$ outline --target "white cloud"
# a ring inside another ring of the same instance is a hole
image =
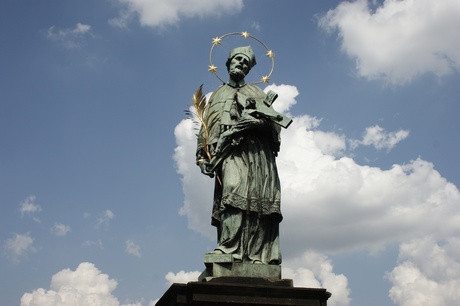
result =
[[[179,0],[175,1],[165,0],[146,1],[142,0],[118,0],[120,7],[120,12],[119,17],[108,20],[111,25],[121,27],[126,27],[128,22],[134,17],[139,18],[140,25],[151,27],[158,27],[177,24],[181,18],[187,18],[211,16],[212,18],[221,14],[230,14],[239,12],[243,6],[243,0]]]
[[[141,257],[140,246],[136,244],[132,241],[131,240],[127,240],[125,243],[125,250],[127,253],[137,257]]]
[[[30,293],[25,293],[21,298],[21,306],[41,306],[82,305],[119,306],[120,304],[117,298],[112,295],[117,285],[117,281],[109,278],[108,274],[104,274],[96,268],[94,264],[88,262],[84,262],[79,264],[75,271],[68,269],[64,269],[52,276],[52,278],[49,290],[41,288],[34,290]]]
[[[284,228],[286,236],[290,237],[288,247],[289,251],[294,252],[307,241],[312,248],[323,251],[334,252],[356,248],[363,248],[369,250],[377,249],[390,242],[397,242],[426,233],[436,233],[437,237],[442,237],[447,233],[451,233],[460,228],[456,223],[460,218],[460,194],[456,186],[441,177],[432,164],[419,158],[404,165],[393,165],[389,170],[359,165],[349,157],[337,158],[322,152],[320,147],[315,142],[314,131],[308,131],[305,127],[309,125],[309,116],[297,117],[291,128],[283,133],[282,146],[278,161],[282,190],[282,202],[285,219]]]
[[[288,129],[282,131],[282,142],[281,151],[277,159],[282,189],[282,210],[284,219],[281,225],[282,237],[290,237],[283,240],[283,258],[287,261],[303,256],[307,251],[312,250],[325,254],[363,250],[375,252],[389,244],[402,243],[430,234],[437,241],[446,237],[454,236],[460,232],[460,193],[456,186],[441,176],[432,163],[418,158],[405,164],[395,164],[389,169],[359,165],[350,157],[340,157],[339,150],[323,150],[330,141],[332,147],[342,147],[333,144],[339,139],[347,140],[345,136],[322,132],[319,142],[318,137],[320,120],[305,115],[294,117],[294,121]],[[182,177],[182,185],[184,193],[184,204],[180,212],[188,218],[188,227],[216,240],[216,231],[210,224],[210,212],[212,203],[213,181],[200,173],[199,168],[195,164],[195,154],[196,138],[191,120],[184,120],[176,126],[175,135],[177,144],[174,156],[178,171]],[[291,99],[297,95],[296,91],[292,90],[289,97],[281,97],[278,99]]]
[[[177,170],[182,176],[182,187],[185,197],[183,206],[180,210],[180,214],[187,216],[189,228],[197,231],[210,238],[214,237],[215,233],[210,227],[210,218],[203,212],[210,212],[210,199],[212,199],[212,186],[213,180],[201,174],[199,169],[195,164],[195,159],[196,139],[194,125],[191,120],[182,120],[175,129],[175,136],[177,145],[175,149],[174,156],[176,163]]]
[[[66,236],[68,232],[72,231],[71,230],[70,226],[60,223],[55,223],[52,229],[51,228],[52,233],[56,235],[57,236]]]
[[[335,156],[342,156],[346,148],[346,143],[344,135],[339,135],[335,133],[330,132],[326,132],[318,130],[315,130],[313,136],[313,140],[322,153],[325,154]],[[315,120],[315,118],[310,118],[310,120]]]
[[[105,210],[105,211],[101,213],[99,218],[97,219],[96,224],[96,228],[98,228],[98,229],[102,227],[106,228],[110,225],[110,221],[114,219],[115,218],[115,214],[110,210]]]
[[[169,285],[172,285],[174,283],[187,283],[193,281],[198,281],[198,278],[201,273],[202,272],[196,271],[191,272],[179,271],[178,273],[168,272],[165,277],[165,278],[168,282]]]
[[[22,218],[26,215],[30,215],[36,222],[40,222],[40,220],[35,215],[35,214],[40,212],[41,210],[41,206],[36,204],[35,205],[36,196],[32,195],[29,195],[24,201],[20,203],[20,207],[19,210]]]
[[[407,243],[403,243],[400,247],[400,264],[391,271],[387,276],[393,285],[390,291],[389,296],[396,305],[410,306],[447,305],[456,305],[460,299],[460,262],[460,238],[457,237],[449,239],[442,245],[435,241],[431,235],[420,239],[415,239]]]
[[[350,305],[350,299],[349,297],[350,291],[347,278],[342,274],[338,275],[333,272],[333,266],[331,261],[325,256],[312,251],[307,251],[302,257],[283,263],[283,278],[293,279],[295,287],[320,288],[327,288],[328,292],[333,292],[332,296],[327,303],[331,306],[345,306]]]
[[[371,4],[366,0],[359,0],[351,2],[344,1],[319,19],[319,26],[329,32],[337,31],[342,43],[342,48],[345,53],[356,61],[357,75],[370,79],[382,79],[391,84],[403,84],[422,74],[431,73],[437,76],[444,76],[460,70],[460,37],[457,30],[460,26],[460,2],[456,0],[386,0],[374,9],[375,1]]]
[[[373,126],[367,127],[363,136],[362,140],[349,140],[352,149],[353,149],[360,145],[368,146],[372,146],[378,150],[385,149],[389,151],[395,147],[398,143],[405,139],[409,136],[409,130],[400,130],[396,132],[386,132],[384,129],[377,125]]]
[[[7,239],[4,243],[3,248],[6,254],[6,256],[14,261],[18,261],[22,258],[35,251],[33,244],[34,239],[30,235],[29,233],[22,234],[18,234],[14,233],[12,238]]]
[[[85,42],[86,36],[93,36],[91,32],[91,26],[80,23],[77,23],[75,28],[71,29],[67,28],[68,29],[58,29],[54,26],[50,27],[47,32],[47,39],[58,42],[62,44],[65,48],[70,49],[77,49],[83,46]]]

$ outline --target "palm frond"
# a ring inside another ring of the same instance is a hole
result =
[[[203,119],[206,107],[206,98],[203,94],[202,90],[203,86],[203,84],[199,86],[199,87],[195,92],[192,99],[192,103],[195,109],[196,114],[198,118]]]
[[[189,110],[185,111],[185,112],[198,128],[201,128],[201,130],[197,135],[198,141],[202,146],[202,148],[207,156],[208,160],[212,162],[213,157],[210,151],[210,132],[213,128],[219,121],[219,117],[216,110],[211,111],[207,113],[208,109],[207,108],[208,105],[205,97],[202,91],[203,83],[195,92],[192,98],[192,104],[194,108],[194,111]],[[222,183],[218,175],[216,175],[217,180],[222,186]],[[214,164],[213,169],[216,168]]]
[[[210,114],[206,114],[207,107],[207,103],[206,98],[203,94],[202,90],[203,84],[198,87],[198,88],[193,95],[192,100],[192,104],[194,108],[194,111],[185,111],[186,114],[191,117],[193,121],[197,127],[202,129],[203,133],[198,133],[197,136],[202,144],[203,144],[203,148],[208,158],[211,159],[211,153],[209,147],[209,132],[218,120],[219,119],[212,115],[216,112],[211,112]]]

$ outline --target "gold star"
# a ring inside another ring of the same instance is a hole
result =
[[[245,38],[251,37],[249,36],[251,35],[247,32],[245,31],[240,34]]]
[[[263,76],[262,79],[263,84],[264,83],[268,83],[270,79],[269,76]]]
[[[217,45],[221,43],[221,38],[219,37],[213,38],[213,42],[212,40],[213,45]]]
[[[272,50],[269,50],[266,55],[270,58],[274,58],[275,55]]]
[[[208,66],[208,71],[215,74],[217,71],[217,67],[212,64]]]

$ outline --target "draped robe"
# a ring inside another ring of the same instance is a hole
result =
[[[282,219],[280,208],[280,184],[275,159],[280,146],[279,134],[280,128],[269,120],[262,118],[255,119],[248,125],[238,129],[239,123],[244,114],[245,101],[238,101],[238,94],[255,99],[255,108],[258,103],[262,103],[265,95],[261,89],[256,86],[247,84],[237,89],[225,83],[211,95],[207,107],[205,118],[205,122],[213,122],[208,131],[207,145],[212,155],[216,154],[215,150],[222,133],[232,128],[237,128],[237,133],[232,134],[229,141],[233,144],[216,169],[216,176],[212,214],[212,225],[217,227],[218,237],[217,252],[232,254],[236,261],[272,264],[281,264],[281,253],[279,247],[279,224]],[[204,152],[204,132],[202,127],[198,136],[197,159],[208,158]]]

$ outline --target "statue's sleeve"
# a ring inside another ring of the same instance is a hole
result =
[[[281,127],[275,124],[271,123],[272,139],[272,149],[275,153],[276,156],[277,154],[280,150],[281,141],[280,134]]]
[[[206,153],[205,148],[205,144],[203,127],[201,127],[197,136],[197,140],[196,159],[198,164],[198,161],[204,159],[208,160],[209,159]]]

